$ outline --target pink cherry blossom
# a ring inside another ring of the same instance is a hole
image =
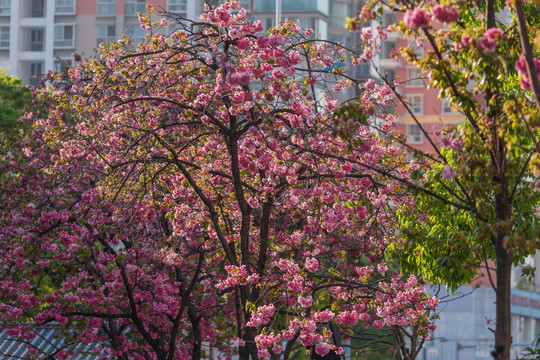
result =
[[[444,6],[439,4],[432,8],[433,17],[437,20],[441,22],[446,23],[454,22],[459,19],[460,14],[459,13],[459,6]]]
[[[430,26],[430,17],[428,13],[424,8],[419,7],[412,10],[407,10],[404,15],[403,20],[405,25],[411,28],[424,28]]]
[[[530,84],[530,80],[527,69],[525,55],[521,54],[519,58],[515,64],[515,68],[520,76],[520,87],[525,90],[529,90],[531,86]],[[540,71],[540,62],[537,58],[533,58],[534,63],[536,72],[538,78]]]
[[[477,43],[477,47],[488,52],[495,52],[498,45],[503,39],[503,34],[501,29],[497,28],[489,28],[484,34],[484,35],[479,38]]]
[[[449,164],[446,164],[444,168],[441,172],[441,174],[445,179],[449,180],[455,177],[456,175],[455,171],[453,171]]]
[[[325,356],[329,353],[331,349],[330,344],[323,342],[319,342],[321,343],[317,343],[315,347],[315,352],[321,356]]]

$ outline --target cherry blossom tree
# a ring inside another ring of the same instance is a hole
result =
[[[411,190],[416,193],[415,214],[403,213],[402,221],[404,242],[395,248],[403,271],[422,272],[424,278],[435,283],[446,283],[451,289],[470,282],[483,267],[496,293],[495,345],[492,353],[493,359],[509,359],[511,343],[510,289],[512,268],[538,248],[539,221],[538,216],[538,136],[537,125],[539,98],[537,48],[532,46],[538,18],[536,6],[519,0],[506,2],[491,0],[479,2],[445,1],[414,1],[394,0],[385,2],[369,1],[360,15],[369,18],[379,13],[392,11],[398,14],[399,22],[387,29],[380,29],[378,36],[389,31],[396,31],[406,38],[425,45],[427,55],[419,57],[411,47],[396,49],[396,55],[423,71],[430,86],[439,90],[439,98],[447,100],[464,114],[466,120],[464,124],[435,131],[422,125],[398,91],[398,84],[392,83],[397,102],[414,118],[433,147],[434,153],[415,152],[418,171],[410,183]],[[359,18],[350,18],[348,27],[355,28]],[[377,50],[376,41],[370,37],[369,46]]]
[[[322,95],[324,81],[331,79],[334,92],[346,87],[349,81],[330,68],[335,61],[344,59],[343,51],[324,42],[308,41],[295,21],[264,33],[260,21],[250,22],[235,1],[204,12],[199,21],[153,22],[151,16],[140,15],[141,26],[149,31],[146,41],[135,47],[128,38],[99,48],[97,58],[80,63],[66,72],[47,74],[34,96],[45,103],[45,109],[27,114],[23,120],[31,127],[19,151],[3,156],[1,247],[0,316],[8,334],[23,341],[36,337],[35,327],[53,321],[67,338],[79,343],[99,343],[105,353],[121,359],[200,359],[207,344],[227,356],[237,353],[242,360],[284,356],[287,360],[296,342],[320,355],[345,351],[331,343],[332,333],[317,331],[317,324],[333,322],[345,331],[353,327],[414,326],[424,339],[433,327],[428,316],[438,300],[425,294],[416,277],[390,273],[384,259],[385,248],[395,239],[395,211],[413,204],[399,179],[409,174],[401,153],[370,127],[371,104],[337,107],[337,101]],[[74,350],[66,346],[53,355],[59,359],[69,358]],[[161,29],[169,25],[175,28],[170,36],[163,35]]]

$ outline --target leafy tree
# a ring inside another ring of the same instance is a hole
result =
[[[518,357],[518,360],[532,360],[537,359],[540,355],[540,336],[537,336],[530,347],[525,348],[521,356]]]
[[[36,90],[36,99],[46,99],[46,110],[28,114],[25,119],[31,127],[18,153],[0,163],[9,178],[2,184],[1,248],[0,317],[9,334],[23,340],[35,337],[34,326],[55,321],[69,338],[82,343],[100,342],[107,353],[121,359],[200,359],[204,342],[228,355],[238,353],[241,359],[278,357],[280,353],[287,359],[297,341],[321,355],[344,351],[330,343],[330,332],[317,332],[317,324],[333,321],[344,329],[358,325],[372,327],[416,325],[419,336],[428,337],[430,311],[438,301],[426,295],[415,277],[389,273],[383,257],[385,248],[395,239],[393,211],[412,202],[400,183],[381,174],[405,173],[403,160],[397,149],[368,128],[367,107],[358,112],[336,107],[336,101],[320,95],[319,81],[335,75],[329,68],[345,55],[327,43],[307,41],[295,22],[289,21],[263,35],[261,22],[250,22],[236,2],[228,2],[203,14],[200,22],[180,20],[169,37],[156,30],[168,22],[152,23],[150,17],[140,15],[141,25],[151,33],[135,50],[128,39],[100,47],[97,59],[81,63],[64,74],[51,73]],[[338,77],[332,83],[336,92],[348,84]],[[67,358],[72,350],[59,348],[58,358]]]
[[[426,57],[418,57],[410,46],[397,51],[409,64],[417,66],[426,73],[429,85],[439,90],[439,98],[448,100],[465,115],[466,123],[456,128],[447,128],[442,132],[441,147],[435,146],[437,141],[409,110],[434,148],[435,154],[417,153],[414,181],[405,180],[416,195],[415,207],[401,210],[403,242],[395,247],[394,255],[398,258],[404,271],[420,271],[425,279],[437,283],[445,283],[451,288],[471,282],[478,269],[494,264],[494,270],[488,269],[487,273],[496,293],[495,346],[492,352],[494,359],[509,359],[511,342],[510,284],[512,268],[538,249],[539,220],[537,213],[539,202],[537,159],[539,154],[537,125],[539,98],[538,78],[539,61],[534,57],[538,50],[531,45],[539,18],[536,6],[519,1],[485,1],[463,2],[435,1],[430,2],[393,0],[383,4],[373,1],[366,5],[360,16],[373,16],[384,11],[397,12],[401,20],[390,29],[426,45]],[[398,102],[408,109],[405,99],[400,95],[395,84],[391,84]]]
[[[31,103],[31,90],[25,86],[20,79],[8,75],[7,71],[0,69],[0,131],[4,140],[8,140],[12,139],[16,132],[17,126],[16,122],[23,114],[25,110]]]

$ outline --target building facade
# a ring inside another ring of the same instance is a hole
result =
[[[454,294],[449,294],[443,289],[432,287],[431,292],[438,295],[441,301],[437,309],[439,316],[436,329],[420,354],[419,359],[426,360],[487,360],[492,358],[491,354],[494,344],[493,330],[495,326],[495,301],[496,295],[484,271],[472,286],[462,286]],[[540,276],[529,282],[521,276],[521,267],[515,267],[512,276],[511,305],[511,332],[512,336],[511,359],[517,359],[525,348],[530,347],[536,337],[540,335]],[[527,265],[539,268],[540,262],[540,251],[534,257],[530,257],[527,261]]]
[[[36,75],[43,74],[49,70],[72,64],[74,52],[85,57],[92,57],[100,43],[119,39],[125,34],[132,36],[135,42],[142,40],[146,32],[140,28],[137,16],[137,12],[145,12],[147,2],[152,3],[157,14],[164,11],[170,11],[190,19],[197,19],[203,10],[204,0],[0,0],[0,66],[9,69],[10,74],[19,77],[27,84],[37,84]],[[354,46],[357,35],[344,30],[345,17],[356,12],[361,3],[353,0],[282,0],[282,18],[300,19],[300,26],[314,28],[314,37],[341,42],[348,46]],[[261,20],[266,29],[275,25],[275,0],[240,0],[241,5],[254,13],[253,17]],[[363,66],[354,70],[369,75],[369,67]]]

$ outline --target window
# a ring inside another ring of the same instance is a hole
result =
[[[424,87],[424,83],[422,73],[420,69],[416,67],[408,67],[407,70],[407,77],[406,86],[409,87]]]
[[[317,10],[326,13],[328,9],[327,8],[328,1],[306,0],[295,0],[293,1],[282,1],[282,10]],[[275,1],[263,0],[254,0],[254,10],[266,10],[275,11]]]
[[[427,360],[439,360],[439,348],[429,347],[427,348],[426,349],[426,354]]]
[[[168,5],[168,10],[172,12],[176,12],[185,13],[187,12],[187,0],[169,0]]]
[[[74,47],[74,25],[56,25],[54,28],[54,47]]]
[[[75,13],[75,0],[55,0],[55,13],[58,14],[71,14]]]
[[[389,25],[393,25],[397,23],[397,20],[396,13],[392,12],[388,12],[384,13],[382,18],[381,25],[383,29],[386,29]]]
[[[8,15],[10,14],[11,4],[11,0],[0,0],[0,15]]]
[[[44,0],[32,0],[32,12],[31,16],[35,18],[44,17]]]
[[[423,94],[417,94],[413,95],[407,95],[407,102],[409,107],[414,115],[422,115],[423,113]]]
[[[239,3],[240,3],[240,7],[245,9],[247,10],[251,10],[251,1],[249,0],[240,0]]]
[[[381,59],[392,59],[392,54],[395,48],[395,41],[382,41],[381,48],[381,55],[380,53]]]
[[[335,26],[343,28],[345,25],[347,15],[348,17],[352,13],[350,5],[336,2],[330,2],[329,19],[329,25]]]
[[[396,77],[395,70],[391,69],[384,69],[380,72],[382,73],[382,78],[391,84],[395,81]]]
[[[44,73],[43,72],[43,62],[34,62],[30,63],[30,79],[29,81],[30,85],[38,85],[39,83],[39,76]]]
[[[96,30],[97,45],[98,47],[101,43],[105,43],[107,44],[114,40],[116,35],[116,29],[115,25],[97,25]]]
[[[356,66],[355,67],[357,74],[365,75],[369,75],[371,71],[371,65],[368,63],[363,62]]]
[[[442,113],[445,114],[457,114],[458,112],[450,103],[450,101],[446,99],[443,99],[442,102]]]
[[[145,13],[146,11],[146,4],[145,0],[127,0],[126,3],[126,11],[126,15],[137,15],[137,13]]]
[[[67,68],[71,67],[73,64],[73,60],[71,59],[58,59],[55,63],[55,67],[58,72],[62,72]]]
[[[410,40],[408,43],[408,47],[412,48],[414,53],[417,57],[421,58],[424,57],[424,48],[423,44],[419,43],[419,42],[414,40]]]
[[[262,24],[265,31],[273,27],[275,22],[275,18],[261,18],[258,20],[260,20]]]
[[[132,25],[127,27],[126,35],[127,35],[133,39],[133,43],[136,44],[144,41],[145,35],[147,34],[146,30],[143,29],[139,26],[135,25]]]
[[[31,29],[31,34],[30,51],[43,51],[43,36],[44,30],[42,29]]]
[[[311,28],[313,31],[313,35],[308,38],[313,39],[317,37],[318,31],[318,23],[314,17],[300,17],[299,15],[298,20],[298,26],[304,29],[306,29]]]
[[[412,144],[421,144],[423,141],[423,135],[420,126],[416,124],[408,124],[406,129],[407,131],[407,143]]]
[[[116,0],[97,0],[97,15],[115,15],[116,13]]]
[[[9,48],[10,38],[10,27],[8,26],[1,26],[0,29],[0,48]]]

